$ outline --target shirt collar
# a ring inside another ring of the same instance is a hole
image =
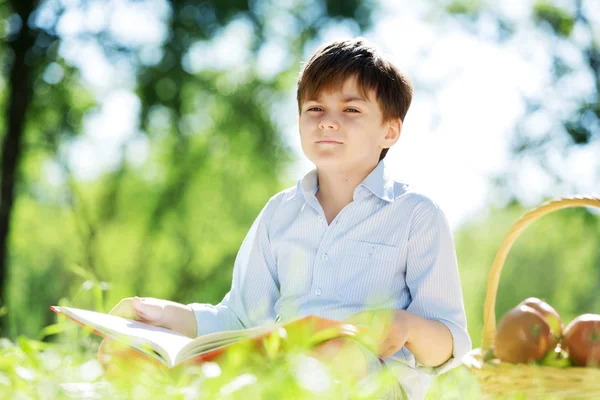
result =
[[[394,202],[394,187],[393,180],[389,178],[385,164],[382,159],[375,168],[359,185],[355,190],[354,195],[354,200],[359,200],[367,196],[370,192],[386,202]],[[299,180],[296,188],[296,192],[294,197],[302,195],[315,195],[318,188],[318,181],[317,170],[315,169],[307,173],[303,178]]]
[[[365,188],[372,193],[381,199],[387,202],[394,202],[394,182],[388,175],[384,160],[380,160],[378,164],[375,168],[363,181],[357,188],[354,195],[355,199],[363,198],[366,196],[357,194],[360,188]],[[368,194],[368,191],[361,190],[362,193]]]
[[[318,180],[317,169],[313,169],[304,176],[299,182],[299,187],[300,191],[305,193],[315,195],[317,191],[318,187]]]

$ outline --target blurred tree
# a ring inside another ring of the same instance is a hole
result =
[[[32,14],[38,5],[38,1],[32,0],[18,1],[14,0],[2,5],[1,11],[5,24],[6,30],[3,34],[7,47],[3,52],[3,58],[7,61],[5,72],[7,76],[8,98],[4,99],[6,114],[4,121],[5,125],[1,156],[2,160],[0,203],[0,305],[5,306],[6,298],[4,291],[4,286],[8,276],[6,264],[11,217],[15,196],[15,189],[19,178],[18,173],[19,162],[22,157],[22,146],[26,124],[26,117],[29,113],[33,95],[33,83],[36,77],[50,61],[47,55],[50,45],[55,39],[52,32],[43,32],[30,26],[28,22]],[[12,8],[12,13],[8,12],[8,7]],[[0,332],[3,332],[1,324]]]
[[[66,64],[58,54],[59,39],[56,32],[56,20],[61,16],[63,9],[57,9],[54,15],[55,21],[44,26],[37,26],[33,22],[41,4],[36,0],[2,2],[0,6],[0,15],[5,22],[2,43],[0,48],[4,69],[0,80],[7,90],[2,92],[1,103],[5,108],[5,116],[2,122],[3,127],[0,214],[0,302],[4,315],[7,311],[6,306],[9,301],[6,290],[9,279],[10,237],[11,227],[20,222],[13,217],[15,203],[36,191],[35,182],[27,179],[28,173],[22,166],[25,158],[36,159],[35,163],[40,167],[39,155],[54,156],[62,140],[79,133],[83,114],[93,102],[80,84],[77,70]],[[0,317],[0,333],[5,334],[5,319]],[[31,243],[28,251],[34,251],[35,243]],[[45,281],[44,277],[39,277],[40,284]],[[39,293],[34,286],[31,293]]]
[[[353,0],[322,0],[277,2],[266,0],[148,1],[107,2],[96,0],[14,0],[0,5],[7,28],[0,50],[6,66],[7,98],[1,98],[7,110],[3,140],[0,218],[0,302],[7,307],[11,335],[22,333],[33,335],[53,319],[47,305],[69,295],[76,305],[101,308],[131,294],[162,296],[181,301],[218,301],[228,287],[233,260],[243,237],[265,200],[281,188],[280,175],[288,160],[288,151],[273,115],[273,107],[288,98],[306,48],[330,24],[345,23],[357,34],[370,24],[372,2]],[[84,123],[100,112],[100,98],[82,78],[77,59],[64,54],[81,51],[87,45],[101,49],[107,61],[134,77],[124,89],[133,88],[140,109],[137,131],[121,144],[115,167],[94,181],[80,181],[69,160],[69,152],[82,134]],[[120,10],[126,6],[157,14],[166,35],[156,45],[140,44],[115,31]],[[132,161],[132,148],[141,143],[149,155],[142,161]],[[65,24],[79,19],[79,29],[74,35],[65,33]],[[51,166],[62,178],[50,184],[46,171]],[[83,22],[104,12],[106,17],[101,25]],[[274,49],[285,52],[279,63],[270,62]],[[221,62],[219,53],[237,60],[233,65]],[[1,334],[7,334],[6,317],[0,319]],[[102,297],[109,287],[109,300]]]
[[[570,0],[564,1],[532,0],[517,7],[511,3],[474,0],[446,0],[441,2],[451,17],[459,20],[465,28],[474,34],[502,45],[511,43],[512,48],[521,54],[524,60],[530,60],[535,50],[540,48],[549,49],[551,60],[548,66],[539,64],[539,73],[544,77],[547,72],[550,78],[544,90],[538,93],[523,93],[525,107],[523,116],[515,127],[516,134],[512,146],[512,159],[509,169],[496,178],[498,185],[508,193],[508,199],[518,197],[531,185],[523,174],[524,167],[530,162],[548,181],[544,195],[563,195],[567,192],[578,192],[584,187],[590,188],[589,179],[583,184],[580,176],[572,176],[585,170],[585,176],[591,176],[591,182],[600,182],[600,158],[591,156],[600,145],[600,22],[597,10],[597,2],[593,0]],[[588,162],[584,165],[577,161],[583,157]]]

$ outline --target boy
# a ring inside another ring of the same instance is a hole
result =
[[[310,314],[338,320],[367,323],[380,332],[376,355],[349,340],[330,341],[320,348],[321,354],[332,354],[342,347],[362,356],[355,358],[364,365],[360,375],[385,367],[390,368],[400,383],[394,389],[410,399],[424,398],[432,374],[442,373],[460,364],[460,358],[472,348],[468,334],[452,236],[444,215],[434,202],[408,185],[390,179],[385,172],[384,158],[388,150],[399,138],[403,122],[412,98],[412,87],[403,74],[361,38],[332,43],[319,49],[304,67],[298,81],[299,128],[303,152],[318,167],[301,179],[297,185],[272,197],[256,219],[240,249],[235,263],[231,290],[219,305],[196,304],[184,305],[163,300],[131,298],[121,300],[112,313],[160,325],[193,337],[217,331],[239,329]]]

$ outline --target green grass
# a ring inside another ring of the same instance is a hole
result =
[[[292,347],[285,351],[271,351],[266,356],[243,346],[229,352],[217,364],[213,363],[190,365],[170,370],[141,359],[125,364],[113,364],[122,371],[114,376],[106,373],[95,357],[100,338],[77,327],[70,327],[52,337],[56,340],[51,343],[21,337],[14,342],[0,338],[0,399],[149,399],[153,398],[186,400],[198,398],[203,399],[372,399],[380,397],[386,386],[385,382],[392,377],[383,373],[366,382],[355,383],[340,375],[343,371],[334,371],[314,358],[304,348]],[[461,399],[478,398],[478,387],[470,372],[464,368],[459,368],[436,379],[429,392],[427,399]],[[45,333],[60,330],[49,328]]]
[[[369,380],[357,383],[345,378],[342,371],[334,371],[314,358],[302,347],[284,344],[277,348],[273,347],[265,353],[256,352],[255,348],[240,346],[225,354],[218,364],[210,363],[188,365],[170,370],[139,357],[125,363],[110,364],[120,372],[116,374],[108,374],[97,361],[96,354],[100,338],[78,327],[66,327],[62,332],[52,336],[54,342],[46,342],[22,337],[13,342],[4,338],[0,339],[0,399],[117,399],[165,399],[169,400],[208,399],[325,399],[329,400],[346,399],[379,399],[392,377],[383,373]],[[480,399],[479,386],[471,372],[463,366],[435,378],[425,399]],[[527,400],[525,396],[503,396],[499,398]],[[60,331],[58,325],[48,328],[44,333]]]
[[[288,343],[266,343],[267,352],[257,352],[255,347],[239,346],[228,352],[216,363],[192,364],[170,370],[140,357],[129,358],[127,362],[110,364],[117,373],[107,373],[97,360],[96,354],[100,338],[76,326],[67,325],[51,325],[41,335],[52,334],[53,343],[21,337],[14,341],[0,338],[0,399],[165,399],[169,400],[208,399],[328,399],[380,399],[392,377],[384,372],[367,381],[356,383],[343,376],[344,371],[335,371],[311,356],[305,346]],[[479,385],[469,370],[464,365],[434,379],[426,399],[480,399]],[[508,398],[526,400],[524,396],[500,396],[504,399]]]

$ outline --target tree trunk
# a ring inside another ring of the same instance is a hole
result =
[[[30,28],[28,22],[30,16],[36,5],[37,0],[11,0],[11,7],[20,16],[22,23],[21,29],[13,40],[8,43],[8,47],[12,50],[14,58],[9,73],[8,88],[9,92],[8,105],[5,118],[6,123],[4,141],[2,145],[0,197],[0,302],[1,306],[6,306],[6,292],[8,277],[8,243],[11,217],[15,195],[15,185],[21,153],[22,139],[25,127],[26,115],[33,93],[31,70],[32,60],[27,57],[36,57],[31,50],[34,45],[34,33]],[[0,335],[7,336],[7,324],[6,318],[0,318]]]

